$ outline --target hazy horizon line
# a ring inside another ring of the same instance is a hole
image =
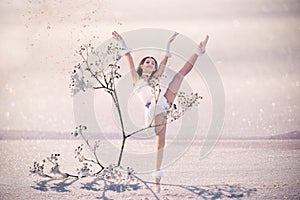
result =
[[[30,130],[0,130],[0,140],[16,140],[20,139],[27,140],[33,139],[34,140],[55,139],[82,140],[82,137],[80,135],[75,137],[72,133],[72,131],[52,131]],[[243,136],[229,135],[222,135],[217,139],[221,140],[236,139],[236,140],[241,139],[245,140],[265,139],[300,139],[300,131],[297,130],[269,136],[249,136],[241,135]],[[89,139],[94,140],[99,139],[122,140],[122,134],[118,133],[112,133],[106,134],[96,135],[100,133],[94,132],[88,132],[84,135]],[[195,135],[194,139],[201,140],[210,140],[206,136],[200,135]],[[143,139],[143,138],[132,137],[131,139],[146,140],[152,138],[147,138]],[[174,134],[173,137],[167,137],[167,139],[174,139]],[[179,139],[184,140],[185,139]]]

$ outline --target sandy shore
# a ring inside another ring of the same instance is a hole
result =
[[[300,194],[299,190],[300,184],[300,140],[287,140],[283,141],[275,140],[254,141],[240,140],[226,140],[220,141],[212,152],[203,159],[199,160],[199,151],[202,141],[195,141],[186,153],[164,170],[164,176],[162,180],[161,193],[156,196],[149,188],[154,189],[153,179],[150,174],[136,174],[142,181],[137,181],[126,187],[115,187],[108,185],[100,178],[91,177],[80,179],[52,180],[29,176],[29,168],[33,163],[54,152],[62,152],[62,165],[62,169],[67,170],[72,168],[76,169],[76,163],[73,154],[73,149],[82,141],[46,140],[1,140],[0,145],[1,152],[0,185],[0,199],[116,199],[230,199],[300,199]]]

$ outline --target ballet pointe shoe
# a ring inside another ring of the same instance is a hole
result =
[[[160,183],[161,179],[162,175],[163,177],[163,172],[159,170],[160,171],[156,171],[152,173],[152,176],[155,177],[155,191],[156,193],[160,193],[161,187]]]
[[[197,55],[201,55],[205,53],[206,51],[206,49],[205,48],[207,43],[209,39],[209,38],[208,34],[203,41],[202,40],[198,46],[196,53]]]
[[[161,177],[157,177],[156,179],[155,177],[155,191],[156,193],[160,193],[161,188],[160,183]]]

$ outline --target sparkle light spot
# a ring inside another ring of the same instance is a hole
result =
[[[269,125],[269,128],[272,128],[272,125]]]
[[[263,113],[264,112],[262,108],[260,108],[259,112],[260,110],[260,113]]]

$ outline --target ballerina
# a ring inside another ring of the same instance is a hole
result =
[[[147,114],[146,125],[150,125],[154,120],[155,125],[156,141],[156,162],[155,171],[152,175],[155,177],[156,191],[160,193],[160,183],[162,175],[161,168],[165,144],[166,128],[167,121],[166,120],[166,113],[174,101],[184,78],[192,69],[198,57],[205,53],[205,48],[209,38],[207,35],[204,40],[200,42],[195,52],[176,74],[169,84],[165,93],[160,93],[158,97],[154,97],[152,88],[149,83],[151,80],[158,79],[161,77],[164,71],[169,57],[171,57],[170,48],[171,44],[179,33],[175,32],[168,40],[165,53],[159,65],[154,57],[147,56],[142,59],[136,69],[131,53],[131,49],[127,45],[121,35],[115,31],[112,32],[113,38],[120,42],[125,51],[125,56],[129,66],[130,72],[135,88],[136,93],[140,96],[145,104],[145,110]]]

